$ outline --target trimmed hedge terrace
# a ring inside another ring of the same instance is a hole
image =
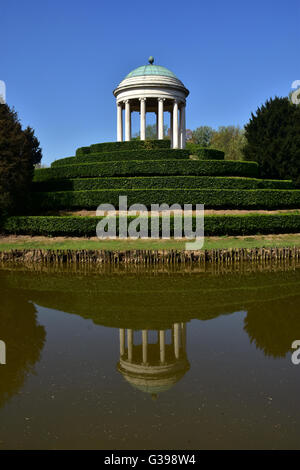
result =
[[[121,151],[97,153],[93,153],[88,155],[72,157],[68,157],[57,160],[52,163],[50,167],[64,166],[70,164],[77,164],[87,163],[102,162],[137,160],[159,160],[182,159],[189,159],[189,150],[171,149],[158,149],[153,151],[145,150],[139,150]]]
[[[300,190],[297,190],[291,181],[259,179],[259,167],[256,162],[234,161],[225,161],[223,152],[194,145],[188,145],[186,150],[170,149],[170,140],[148,141],[135,141],[126,142],[113,142],[97,144],[77,149],[75,157],[69,157],[55,161],[50,168],[35,170],[33,186],[33,212],[41,214],[45,211],[89,209],[94,210],[101,204],[113,204],[117,209],[119,202],[119,195],[128,196],[128,206],[137,203],[150,208],[151,204],[178,204],[182,207],[186,204],[204,204],[206,209],[289,209],[300,208]],[[198,159],[189,159],[190,154],[196,155]]]
[[[202,147],[196,144],[192,144],[188,143],[186,145],[186,149],[188,150],[190,155],[196,155],[200,159],[207,160],[205,159],[224,160],[226,154],[222,151],[214,149]]]
[[[92,153],[105,152],[111,152],[120,150],[136,150],[143,149],[147,150],[158,149],[170,149],[170,140],[147,140],[143,141],[139,140],[126,141],[122,142],[110,142],[93,144],[93,145],[85,147],[81,147],[76,150],[76,156],[80,156],[85,155]]]
[[[91,190],[114,189],[158,189],[162,188],[173,189],[179,188],[192,189],[220,189],[294,189],[292,181],[284,180],[267,180],[251,178],[237,177],[221,177],[199,176],[155,176],[153,177],[123,177],[83,178],[47,181],[33,183],[33,191],[38,192],[61,191],[76,191]]]
[[[152,204],[159,204],[166,203],[170,205],[177,203],[182,206],[185,204],[205,204],[205,208],[226,209],[279,209],[300,208],[300,190],[275,190],[267,189],[245,190],[218,189],[137,189],[120,191],[120,189],[113,190],[107,189],[108,190],[80,191],[42,192],[34,193],[33,203],[37,211],[45,210],[72,209],[96,209],[101,203],[108,203],[114,205],[117,209],[119,202],[119,195],[124,195],[128,196],[128,206],[137,203],[146,205],[148,208]]]
[[[276,233],[300,233],[300,213],[290,213],[288,214],[273,214],[269,215],[263,214],[231,215],[209,215],[205,216],[205,236],[240,235],[244,235]],[[96,226],[101,217],[54,216],[15,216],[4,219],[0,225],[1,233],[10,234],[18,234],[56,236],[96,236]],[[174,219],[171,215],[171,234],[174,226]],[[135,218],[131,216],[127,218],[129,222]],[[195,217],[193,217],[193,227],[195,230]],[[160,228],[161,226],[161,217],[160,219]],[[150,221],[148,225],[150,228]]]
[[[188,160],[172,160],[150,161],[141,161],[107,162],[60,166],[35,170],[34,181],[45,181],[53,179],[105,177],[120,176],[165,176],[169,175],[188,176],[233,176],[256,177],[259,175],[259,165],[255,162],[231,161],[222,161],[204,160],[200,161]]]

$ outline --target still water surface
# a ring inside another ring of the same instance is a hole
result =
[[[5,341],[7,349],[7,365],[0,365],[0,449],[227,449],[236,448],[279,449],[300,448],[300,367],[291,363],[291,343],[300,337],[300,269],[258,270],[231,272],[202,272],[198,269],[106,269],[101,272],[19,268],[0,270],[0,339]]]

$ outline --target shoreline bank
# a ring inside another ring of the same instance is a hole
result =
[[[167,265],[174,264],[172,265],[184,264],[228,264],[244,262],[257,263],[263,263],[272,261],[276,263],[280,263],[293,260],[296,262],[300,261],[300,247],[280,247],[248,249],[249,248],[223,249],[215,249],[191,251],[183,250],[119,250],[72,250],[28,249],[16,249],[0,252],[0,263],[29,264],[84,265],[122,264],[151,265],[163,264]]]

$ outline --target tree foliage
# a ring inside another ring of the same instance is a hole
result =
[[[211,142],[212,137],[214,132],[212,128],[208,126],[200,126],[193,131],[187,130],[187,141],[191,142],[191,143],[199,145],[202,147],[209,147]]]
[[[24,210],[28,207],[30,199],[30,188],[33,176],[34,165],[38,164],[41,160],[42,155],[39,142],[35,136],[32,128],[28,127],[24,130],[22,128],[18,118],[17,113],[6,104],[0,104],[0,213],[5,214],[11,212],[20,212]]]
[[[234,126],[220,126],[217,131],[214,131],[210,142],[210,147],[224,152],[226,160],[244,160],[243,149],[246,143],[245,135],[244,130],[238,126]]]
[[[267,100],[265,104],[258,108],[255,115],[252,113],[250,121],[245,127],[245,134],[247,143],[244,149],[245,158],[259,163],[262,177],[275,178],[292,179],[300,184],[300,107],[290,102],[289,98],[276,98]]]
[[[149,125],[147,125],[145,130],[146,134],[146,139],[149,140],[155,140],[158,138],[157,135],[157,131],[156,124],[151,125],[150,123]],[[170,129],[169,131],[168,126],[166,123],[164,126],[163,136],[164,134],[164,139],[169,139]],[[138,132],[134,134],[133,138],[136,139],[140,139],[140,133]]]
[[[191,144],[196,144],[202,147],[215,149],[225,152],[225,160],[244,160],[243,149],[246,142],[244,132],[245,131],[238,126],[221,126],[216,130],[209,126],[201,126],[193,130],[187,129],[186,136],[187,141]]]

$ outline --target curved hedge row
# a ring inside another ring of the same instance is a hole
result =
[[[133,161],[144,160],[150,160],[154,161],[157,160],[180,159],[189,159],[189,150],[173,149],[156,149],[154,150],[130,150],[110,152],[97,153],[81,156],[63,158],[55,161],[51,165],[51,167],[62,166],[70,164],[76,164],[101,162],[122,161],[135,160]]]
[[[173,189],[179,188],[192,189],[210,189],[219,189],[294,189],[292,181],[286,180],[265,180],[252,178],[236,177],[221,177],[199,176],[149,176],[147,177],[122,177],[84,178],[70,179],[39,182],[33,183],[33,191],[37,192],[54,191],[74,191],[91,190],[114,189],[124,190],[125,189],[158,189],[162,188]]]
[[[76,150],[76,156],[86,155],[92,153],[110,152],[121,150],[135,150],[144,149],[148,150],[155,149],[166,149],[170,148],[170,140],[147,140],[143,141],[139,140],[130,140],[132,141],[117,142],[113,142],[99,143],[86,147],[81,147]]]
[[[185,160],[164,160],[160,161],[141,161],[107,162],[84,164],[80,164],[49,168],[35,170],[34,181],[45,181],[53,179],[78,178],[82,177],[89,178],[93,177],[128,176],[164,176],[168,175],[189,176],[234,176],[257,177],[259,173],[259,165],[255,162],[227,161],[219,161],[205,160],[201,161]]]
[[[267,189],[247,190],[215,189],[151,189],[125,190],[121,193],[119,189],[113,190],[108,190],[86,191],[71,191],[36,193],[33,202],[37,210],[80,209],[91,209],[95,210],[100,204],[107,203],[111,204],[118,208],[119,202],[119,195],[123,195],[128,197],[128,206],[136,203],[143,204],[148,207],[152,204],[159,204],[166,203],[170,205],[179,203],[182,207],[185,204],[205,204],[205,208],[234,209],[277,209],[300,208],[300,190],[271,190]]]
[[[186,145],[186,149],[188,150],[190,155],[196,155],[200,159],[207,160],[205,159],[224,160],[226,154],[222,151],[214,149],[202,147],[200,145],[188,143]]]
[[[206,215],[204,220],[205,236],[238,235],[243,235],[277,233],[296,233],[300,232],[300,214],[291,213],[287,214],[258,214],[236,215]],[[101,217],[52,216],[14,216],[6,219],[0,225],[0,229],[3,233],[37,235],[64,236],[96,236],[96,226]],[[174,221],[174,217],[171,216],[171,236],[173,235]],[[128,223],[136,217],[129,216]],[[195,217],[193,217],[193,228],[195,231]],[[161,216],[160,218],[160,229],[161,227]],[[150,228],[150,220],[148,225]]]

